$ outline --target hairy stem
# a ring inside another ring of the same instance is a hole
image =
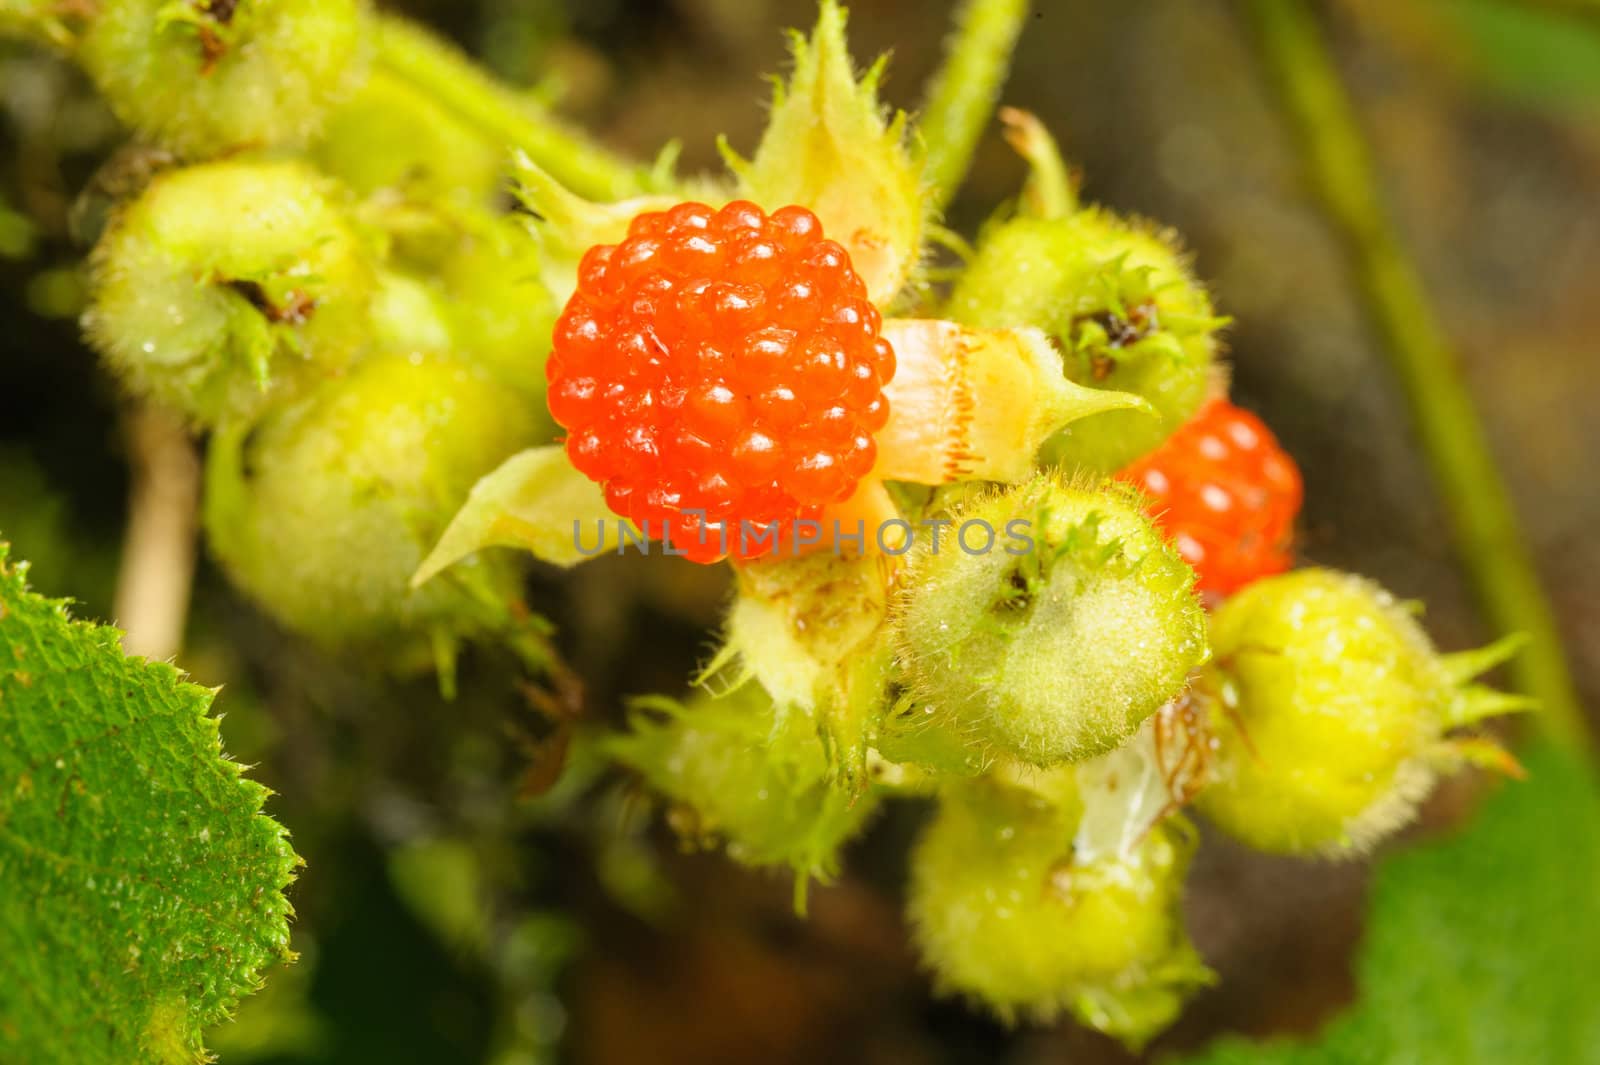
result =
[[[947,44],[943,64],[930,83],[918,125],[925,141],[926,158],[925,171],[935,209],[944,209],[967,173],[982,131],[989,120],[1010,67],[1012,54],[1029,7],[1028,0],[965,0]]]
[[[181,649],[195,565],[197,520],[200,485],[200,464],[186,429],[170,411],[152,406],[140,406],[129,412],[124,429],[132,467],[129,518],[115,595],[114,615],[125,634],[122,644],[126,653],[161,660],[169,659]]]
[[[575,193],[594,200],[619,200],[645,192],[653,184],[650,170],[602,148],[566,126],[524,96],[496,81],[459,51],[420,28],[396,17],[380,16],[375,20],[378,60],[387,70],[424,92],[463,121],[510,148],[520,149]]]
[[[1573,746],[1588,746],[1589,736],[1552,610],[1542,589],[1503,480],[1497,468],[1449,340],[1430,303],[1416,269],[1403,251],[1382,207],[1376,174],[1350,103],[1306,0],[1243,0],[1265,66],[1277,88],[1280,104],[1299,142],[1309,174],[1331,224],[1344,239],[1371,318],[1404,389],[1418,435],[1454,529],[1461,554],[1486,615],[1497,629],[1528,634],[1529,646],[1507,666],[1514,686],[1540,703],[1544,725],[1553,736]]]
[[[1022,208],[1035,217],[1048,219],[1068,217],[1077,210],[1077,193],[1074,179],[1062,158],[1054,139],[1036,116],[1016,108],[1004,107],[999,112],[1005,131],[1006,140],[1029,165],[1030,171],[1022,196]]]

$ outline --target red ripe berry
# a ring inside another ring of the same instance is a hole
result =
[[[842,246],[823,237],[816,215],[795,205],[767,214],[750,202],[736,201],[718,210],[693,201],[635,217],[622,243],[592,247],[580,262],[577,288],[558,321],[547,370],[550,413],[568,432],[566,450],[576,469],[603,485],[610,508],[699,561],[771,550],[772,538],[761,535],[766,525],[816,517],[825,505],[847,499],[875,462],[874,434],[886,423],[889,410],[881,389],[894,373],[894,352],[879,334],[881,319]]]
[[[1152,453],[1118,473],[1118,477],[1139,486],[1150,499],[1149,514],[1168,532],[1181,555],[1197,573],[1200,590],[1220,595],[1230,594],[1253,580],[1289,569],[1293,528],[1303,497],[1302,479],[1295,464],[1260,418],[1220,398],[1211,400]]]

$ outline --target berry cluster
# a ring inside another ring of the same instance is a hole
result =
[[[1151,499],[1150,516],[1168,532],[1182,557],[1196,572],[1200,590],[1226,596],[1255,579],[1288,570],[1292,562],[1290,547],[1303,492],[1299,470],[1264,423],[1257,417],[1219,397],[1209,402],[1154,452],[1124,469],[1118,477],[1138,485]]]
[[[816,215],[795,205],[767,214],[750,202],[736,201],[717,210],[694,201],[634,218],[622,243],[593,247],[580,262],[577,287],[557,325],[547,370],[550,413],[568,432],[566,450],[577,470],[604,486],[609,507],[701,562],[741,553],[740,523],[763,525],[816,517],[823,506],[848,499],[877,457],[873,436],[889,418],[883,386],[895,373],[894,349],[880,336],[881,318],[842,245],[824,238]]]

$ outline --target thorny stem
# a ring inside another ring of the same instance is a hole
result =
[[[982,131],[987,124],[1009,70],[1012,54],[1029,6],[1028,0],[965,0],[947,44],[943,64],[930,83],[918,125],[925,142],[925,174],[934,208],[942,212],[966,175]]]
[[[1367,308],[1406,395],[1418,434],[1450,518],[1466,568],[1489,620],[1498,630],[1527,633],[1530,644],[1508,667],[1514,687],[1539,701],[1544,729],[1568,746],[1588,748],[1590,739],[1557,627],[1449,341],[1428,300],[1416,270],[1400,246],[1381,204],[1376,175],[1352,108],[1305,0],[1246,0],[1243,5],[1256,34],[1262,60],[1278,90],[1279,102],[1300,144],[1308,174],[1322,200],[1329,221],[1345,241]]]
[[[381,15],[375,20],[378,62],[390,72],[424,92],[464,122],[511,148],[519,148],[576,194],[600,201],[620,200],[649,190],[654,182],[650,169],[621,158],[560,123],[529,99],[493,79],[462,54],[425,31],[397,18]]]
[[[199,462],[187,431],[171,412],[151,406],[139,406],[125,418],[125,433],[132,466],[129,518],[115,596],[114,615],[124,634],[124,652],[159,660],[171,659],[181,648],[194,573],[200,477]]]

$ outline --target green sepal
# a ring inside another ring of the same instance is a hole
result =
[[[607,506],[601,487],[574,469],[560,446],[552,445],[523,450],[480,479],[412,578],[412,588],[420,586],[457,561],[488,546],[521,547],[543,561],[566,567],[621,546],[621,521]],[[593,549],[587,536],[592,522],[595,536]]]
[[[583,254],[595,245],[620,243],[625,237],[631,220],[641,213],[668,209],[684,199],[680,194],[650,194],[612,203],[589,201],[569,190],[522,151],[513,160],[514,194],[522,206],[533,216],[529,227],[540,248],[544,284],[562,304],[576,288],[576,269]],[[717,190],[707,188],[708,199],[719,201],[727,198]]]
[[[1136,420],[1156,415],[1149,403],[1136,394],[1081,385],[1063,375],[1061,358],[1042,331],[1028,328],[976,329],[937,319],[890,319],[884,323],[883,336],[893,344],[899,362],[895,378],[884,388],[891,410],[889,422],[877,435],[879,462],[875,474],[886,479],[936,485],[964,479],[1019,483],[1038,473],[1040,448],[1071,425],[1110,411],[1128,412]]]
[[[885,558],[880,556],[842,557],[824,551],[798,558],[780,558],[748,563],[739,568],[738,592],[728,616],[725,646],[713,663],[735,671],[741,679],[753,678],[774,700],[780,713],[792,713],[813,722],[824,740],[833,774],[853,793],[867,785],[867,755],[888,697],[892,657],[887,638],[888,588]]]
[[[787,83],[777,81],[769,124],[752,159],[745,161],[723,142],[722,155],[738,179],[740,193],[770,211],[789,204],[805,205],[819,216],[824,233],[847,248],[873,302],[885,307],[906,285],[920,256],[928,207],[920,165],[907,146],[907,119],[901,112],[888,119],[876,92],[886,63],[882,58],[858,81],[845,40],[845,13],[834,0],[824,0],[812,36],[792,35],[793,70]]]
[[[1483,647],[1440,655],[1439,664],[1450,681],[1457,684],[1464,684],[1509,661],[1529,644],[1530,640],[1527,634],[1518,632],[1507,635]]]
[[[749,683],[717,695],[701,692],[683,703],[657,695],[631,702],[628,731],[601,741],[607,754],[641,774],[648,784],[676,805],[672,823],[686,843],[721,843],[734,860],[753,867],[788,867],[796,873],[796,909],[804,911],[806,885],[812,878],[828,882],[839,871],[838,848],[859,830],[876,805],[874,798],[842,787],[832,771],[823,736],[808,716],[783,711],[758,684]]]

